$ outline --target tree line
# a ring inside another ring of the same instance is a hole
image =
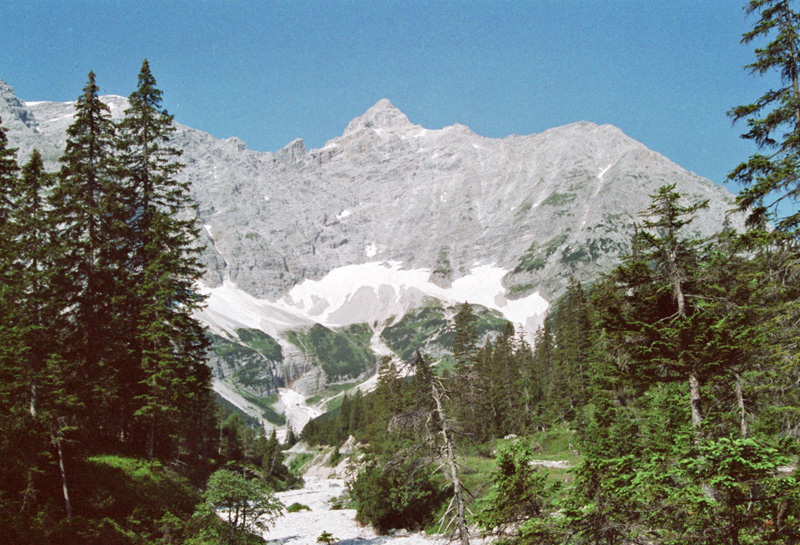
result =
[[[795,207],[800,187],[800,17],[789,0],[751,0],[745,11],[758,19],[743,37],[743,43],[757,43],[756,61],[746,68],[758,75],[777,71],[781,84],[749,104],[733,108],[728,115],[748,126],[742,137],[757,144],[759,150],[731,172],[729,179],[741,185],[735,210],[746,215],[746,231],[738,232],[727,224],[715,236],[703,239],[692,235],[692,220],[707,203],[690,201],[670,184],[654,193],[631,238],[631,250],[612,271],[587,288],[572,280],[529,348],[508,331],[479,347],[472,330],[469,305],[462,306],[455,322],[454,371],[440,373],[446,410],[463,452],[498,449],[490,490],[475,503],[472,521],[511,544],[567,544],[688,543],[737,545],[747,543],[800,543],[800,482],[797,472],[800,443],[798,327],[800,214]],[[384,528],[388,522],[418,528],[430,524],[454,495],[453,483],[436,475],[438,446],[430,442],[432,419],[418,419],[434,401],[418,378],[398,375],[397,363],[385,362],[377,390],[360,401],[373,416],[361,428],[339,421],[338,428],[370,442],[365,465],[352,486],[360,517]],[[529,434],[561,423],[575,430],[581,459],[566,482],[550,478],[545,470],[530,466],[535,454]]]
[[[20,168],[14,148],[9,147],[6,130],[0,126],[0,430],[0,534],[16,543],[113,541],[129,531],[113,525],[135,525],[138,543],[148,540],[138,516],[105,511],[87,484],[99,471],[96,460],[115,460],[108,455],[148,460],[154,473],[163,464],[199,488],[211,472],[221,465],[279,488],[289,486],[298,480],[284,467],[281,447],[274,435],[269,439],[248,429],[240,419],[218,414],[205,355],[209,342],[203,325],[193,316],[204,300],[195,287],[203,272],[199,262],[198,227],[187,181],[179,179],[181,151],[171,142],[175,131],[172,117],[162,106],[162,95],[145,59],[122,119],[114,123],[107,105],[102,102],[93,72],[78,99],[58,172],[47,172],[37,149]],[[183,498],[162,508],[180,511],[180,504],[200,501],[188,486]],[[110,515],[116,522],[89,520],[100,512]],[[103,533],[110,523],[115,539]],[[182,517],[191,517],[192,509],[183,508]],[[135,495],[135,489],[119,493]]]

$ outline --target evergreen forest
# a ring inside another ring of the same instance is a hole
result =
[[[742,41],[754,47],[755,61],[746,68],[757,76],[772,75],[779,84],[727,113],[758,151],[732,169],[729,179],[740,188],[733,213],[746,214],[746,230],[727,227],[710,238],[697,238],[691,228],[696,212],[707,206],[667,184],[654,193],[630,236],[631,248],[612,271],[587,286],[572,279],[531,343],[509,323],[500,333],[479,334],[476,307],[464,301],[455,314],[450,355],[445,364],[420,351],[382,359],[375,390],[343,393],[340,403],[282,444],[215,398],[205,357],[211,341],[195,312],[201,308],[198,227],[188,184],[179,179],[181,150],[172,145],[173,119],[162,107],[162,94],[145,60],[122,121],[113,122],[92,72],[78,100],[58,172],[47,172],[36,150],[22,166],[0,126],[0,542],[19,544],[242,544],[263,542],[260,534],[285,510],[273,493],[301,485],[301,478],[285,465],[286,448],[298,440],[339,450],[345,442],[358,445],[348,490],[359,521],[383,533],[398,528],[438,532],[465,545],[479,532],[506,545],[671,544],[727,545],[800,543],[800,358],[800,210],[800,16],[790,0],[750,0],[745,9],[755,23]],[[327,531],[317,541],[335,541]]]
[[[741,188],[733,213],[746,214],[746,231],[726,227],[711,238],[693,236],[692,219],[707,203],[693,201],[668,184],[652,195],[631,236],[631,249],[616,268],[587,287],[571,280],[564,296],[554,304],[532,347],[510,326],[498,336],[482,341],[475,333],[473,308],[464,302],[455,318],[454,369],[444,369],[419,352],[408,363],[386,358],[381,365],[376,391],[347,397],[337,409],[312,422],[301,433],[308,442],[338,445],[351,435],[367,449],[351,489],[359,519],[385,531],[396,526],[443,531],[467,545],[470,525],[481,527],[483,534],[510,544],[751,544],[800,542],[800,482],[797,471],[800,442],[798,323],[800,213],[796,209],[800,180],[800,59],[797,52],[800,17],[788,1],[752,0],[745,9],[757,21],[742,42],[755,45],[756,61],[746,68],[756,75],[777,73],[782,85],[727,113],[759,150],[732,170],[729,179]],[[570,468],[563,471],[541,461],[555,452]],[[545,447],[561,437],[554,451]]]
[[[17,544],[202,543],[242,543],[252,540],[264,518],[243,525],[248,509],[268,518],[282,511],[272,492],[298,483],[283,463],[283,445],[246,425],[241,416],[218,404],[211,389],[211,372],[205,361],[209,338],[193,314],[204,303],[195,286],[203,271],[198,262],[197,225],[187,182],[177,181],[181,152],[170,144],[174,120],[161,106],[162,95],[145,60],[123,121],[112,123],[108,107],[100,100],[93,72],[79,97],[58,172],[46,172],[37,150],[21,168],[0,127],[0,433],[0,542]],[[218,508],[238,516],[225,522],[215,514]]]

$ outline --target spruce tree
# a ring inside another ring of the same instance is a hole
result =
[[[587,361],[591,350],[592,336],[588,305],[582,286],[575,278],[571,276],[566,293],[558,305],[558,311],[553,317],[555,328],[555,346],[553,352],[554,389],[551,403],[559,407],[559,414],[568,419],[572,419],[580,408],[586,403]]]
[[[125,239],[132,284],[126,295],[127,305],[133,319],[129,323],[130,341],[137,366],[139,387],[135,415],[146,427],[146,453],[149,458],[155,457],[158,442],[164,455],[176,455],[175,448],[195,450],[203,440],[204,430],[196,434],[189,416],[195,410],[206,410],[210,399],[210,373],[204,363],[205,351],[208,345],[204,328],[193,316],[204,300],[196,289],[196,284],[203,272],[197,258],[199,250],[196,244],[198,229],[189,190],[189,183],[176,177],[183,166],[177,160],[181,152],[169,143],[175,131],[172,117],[162,107],[162,95],[145,59],[139,74],[137,89],[129,96],[129,106],[118,128],[119,175],[125,188],[124,197],[129,214]]]
[[[52,297],[53,263],[55,227],[52,223],[46,197],[52,186],[53,177],[45,171],[41,155],[38,150],[34,149],[28,163],[23,167],[19,184],[13,194],[14,208],[12,215],[12,244],[16,249],[15,259],[20,281],[18,293],[20,309],[25,320],[26,367],[25,372],[29,385],[30,397],[29,409],[33,418],[37,416],[40,378],[46,359],[58,351],[53,343],[60,318],[61,308]]]
[[[26,432],[30,427],[22,409],[27,393],[24,381],[24,366],[20,355],[25,353],[24,332],[20,325],[21,315],[18,304],[19,275],[15,269],[16,254],[11,219],[14,208],[12,197],[18,184],[17,177],[19,169],[16,160],[16,149],[9,147],[5,128],[0,122],[0,430],[0,458],[3,462],[0,466],[0,497],[5,498],[0,503],[0,532],[13,539],[21,529],[19,522],[20,504],[18,500],[25,486],[26,459],[18,441],[24,441],[30,437]]]
[[[120,226],[124,216],[120,187],[114,174],[113,140],[114,130],[108,107],[100,100],[94,74],[90,72],[88,82],[76,103],[74,120],[67,130],[67,142],[56,184],[49,198],[54,222],[58,227],[55,249],[53,295],[63,306],[63,327],[59,340],[62,357],[76,367],[79,377],[77,384],[81,391],[76,393],[86,403],[83,417],[92,421],[93,439],[109,441],[116,435],[109,418],[119,392],[114,379],[114,361],[124,350],[116,342],[117,338],[110,328],[114,321],[114,304],[126,273],[121,254]]]
[[[776,73],[780,79],[780,86],[767,92],[752,103],[735,107],[727,113],[736,122],[746,119],[748,130],[741,137],[755,143],[761,150],[735,168],[728,178],[744,186],[736,200],[740,209],[749,213],[748,224],[762,235],[775,241],[787,235],[796,236],[800,223],[800,212],[790,212],[780,206],[784,201],[797,202],[800,197],[800,33],[800,14],[793,9],[791,0],[751,0],[746,7],[747,14],[758,14],[759,18],[752,29],[743,35],[742,42],[746,44],[765,39],[770,40],[766,45],[755,50],[756,61],[746,67],[751,73],[761,75]],[[777,229],[773,231],[767,227],[770,221]]]
[[[697,435],[702,424],[701,383],[706,371],[701,355],[689,348],[696,343],[701,332],[696,319],[694,296],[699,288],[696,279],[699,241],[683,235],[684,228],[692,222],[696,211],[707,206],[707,202],[684,206],[680,204],[681,195],[675,191],[675,185],[661,187],[652,197],[652,203],[644,213],[643,228],[636,233],[634,244],[636,250],[616,272],[631,291],[637,313],[629,315],[632,334],[642,337],[636,344],[636,356],[643,365],[639,369],[655,379],[664,381],[687,380],[689,385],[692,427]]]

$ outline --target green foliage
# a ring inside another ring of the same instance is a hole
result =
[[[786,198],[797,203],[798,191],[798,173],[800,169],[800,110],[800,58],[797,54],[799,44],[800,14],[793,9],[792,2],[781,0],[751,0],[746,7],[747,14],[756,14],[760,17],[751,30],[743,35],[742,43],[768,41],[765,45],[755,48],[756,61],[746,67],[753,75],[777,74],[779,84],[751,103],[733,108],[727,113],[735,122],[746,120],[747,130],[742,137],[755,143],[760,150],[735,168],[727,177],[743,187],[737,199],[739,209],[748,213],[748,226],[759,231],[759,235],[777,241],[796,237],[800,215],[794,208],[781,205]],[[770,229],[770,221],[777,229]]]
[[[446,246],[441,248],[437,256],[437,259],[433,274],[440,276],[448,279],[452,272],[452,265],[449,258],[449,247]]]
[[[800,539],[800,520],[797,515],[800,504],[800,482],[794,474],[780,475],[779,466],[787,463],[789,459],[777,450],[750,439],[727,437],[701,444],[699,456],[683,459],[683,468],[695,482],[701,482],[714,491],[713,498],[702,498],[702,491],[698,490],[694,498],[681,495],[681,499],[691,500],[693,508],[700,503],[688,523],[690,527],[702,529],[709,543],[756,543],[768,540],[795,542]]]
[[[547,255],[540,251],[538,243],[534,241],[528,249],[522,256],[517,266],[515,267],[514,272],[518,273],[526,271],[531,271],[543,268],[546,263]]]
[[[331,545],[338,541],[333,535],[326,531],[324,531],[321,535],[317,537],[316,542],[325,545]]]
[[[147,479],[138,470],[95,463],[97,453],[135,453],[174,464],[198,486],[208,472],[214,447],[210,372],[205,363],[206,336],[193,314],[203,298],[196,292],[196,282],[202,273],[197,261],[196,230],[188,197],[188,182],[177,180],[179,152],[169,146],[173,120],[160,107],[160,93],[145,61],[124,120],[115,126],[92,73],[77,102],[57,176],[44,171],[41,155],[35,151],[19,177],[3,132],[0,128],[0,410],[4,438],[0,439],[0,534],[14,542],[143,542],[155,534],[153,523],[170,518],[170,512],[154,510],[156,494],[172,504],[172,515],[180,517],[182,492],[172,493],[163,487],[154,464]],[[129,510],[126,501],[136,497],[143,505]]]
[[[524,254],[523,254],[513,272],[518,273],[528,271],[532,271],[543,268],[547,262],[548,258],[552,255],[568,240],[569,236],[567,232],[548,240],[541,248],[535,240]]]
[[[457,315],[457,310],[450,308],[445,309],[437,301],[430,304],[408,312],[400,320],[384,328],[381,334],[382,339],[392,351],[405,361],[411,361],[417,349],[427,352],[445,352],[440,358],[445,362],[449,359],[445,353],[453,350],[457,333],[456,321],[448,319],[448,313],[453,312]],[[508,322],[497,312],[475,305],[469,305],[474,318],[473,326],[475,330],[476,343],[490,335],[502,331]]]
[[[378,533],[384,533],[393,528],[421,529],[432,520],[433,514],[446,497],[434,484],[427,472],[407,464],[379,464],[372,460],[360,469],[357,478],[351,486],[351,492],[357,504],[357,520],[363,524],[371,524]]]
[[[439,306],[428,305],[407,313],[397,322],[384,328],[381,334],[382,339],[392,351],[406,361],[410,361],[417,348],[435,345],[442,346],[449,346],[452,342],[452,333],[449,329],[449,324],[443,308]]]
[[[290,459],[289,464],[289,470],[293,473],[300,473],[303,467],[309,462],[313,459],[314,455],[310,453],[302,453],[296,455]]]
[[[157,462],[119,456],[105,455],[89,457],[73,469],[80,477],[71,490],[76,513],[70,521],[59,521],[54,512],[47,508],[27,520],[23,526],[15,529],[7,526],[11,521],[7,518],[0,524],[5,539],[17,544],[34,543],[80,543],[90,545],[155,543],[167,533],[179,542],[188,535],[187,524],[199,499],[199,495],[188,481]]]
[[[567,205],[575,201],[577,197],[577,194],[568,192],[564,193],[554,192],[545,199],[541,204],[543,206],[562,207]]]
[[[269,528],[284,511],[284,507],[280,501],[275,498],[270,487],[256,479],[247,479],[239,474],[226,470],[218,470],[209,477],[206,490],[203,494],[203,501],[194,514],[201,536],[208,537],[229,545],[249,543],[253,537],[260,537],[261,532]],[[217,522],[221,516],[226,523],[223,527]]]
[[[312,510],[306,505],[295,502],[290,505],[285,509],[289,513],[294,513],[299,512],[304,510],[308,511]]]
[[[356,434],[360,435],[366,422],[370,416],[372,409],[365,401],[363,395],[360,390],[356,390],[351,397],[346,393],[341,397],[341,401],[336,408],[330,410],[320,417],[312,420],[303,428],[301,435],[302,439],[312,445],[322,444],[335,445],[341,444],[351,435]]]
[[[272,362],[279,362],[283,361],[282,349],[275,339],[262,331],[257,329],[237,329],[236,332],[240,340],[249,347],[263,355]]]
[[[215,400],[222,413],[227,415],[232,413],[236,413],[243,420],[245,424],[251,428],[258,428],[262,424],[255,418],[246,413],[215,392]]]
[[[474,520],[486,531],[501,536],[511,536],[504,542],[511,543],[542,543],[552,538],[554,531],[545,524],[552,515],[551,501],[558,487],[558,483],[548,483],[547,475],[543,471],[530,467],[534,457],[532,449],[523,442],[514,442],[499,448],[497,456],[496,469],[491,478],[492,490],[478,502],[479,509]]]
[[[246,399],[262,409],[262,416],[270,423],[280,426],[285,425],[287,421],[285,415],[277,412],[272,405],[278,400],[274,394],[265,398],[253,395],[245,391],[241,391],[240,394]]]
[[[330,382],[352,379],[363,373],[375,364],[375,356],[370,348],[365,326],[351,326],[342,330],[334,331],[319,324],[315,324],[309,328],[301,331],[291,331],[287,333],[287,338],[290,342],[311,355],[318,361]]]

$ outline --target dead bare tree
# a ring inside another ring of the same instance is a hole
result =
[[[400,459],[408,459],[423,449],[434,446],[435,455],[422,461],[427,465],[440,461],[439,469],[445,469],[444,474],[453,487],[453,495],[447,510],[442,518],[442,526],[449,515],[453,514],[444,530],[446,531],[455,523],[455,533],[462,545],[469,545],[469,532],[466,519],[467,508],[466,503],[466,491],[460,478],[452,423],[448,417],[443,405],[445,390],[441,380],[432,373],[426,359],[417,350],[413,363],[415,379],[421,386],[420,393],[430,392],[430,399],[420,399],[418,407],[395,416],[389,423],[389,430],[416,429],[423,431],[422,440],[411,448],[398,453]]]

